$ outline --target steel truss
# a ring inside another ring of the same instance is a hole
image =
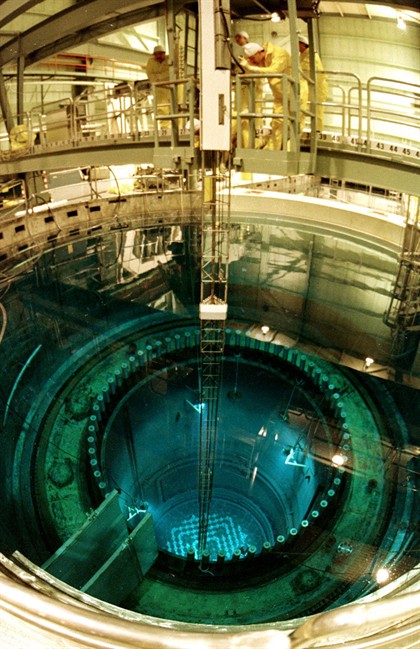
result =
[[[211,171],[203,169],[203,201],[201,230],[202,234],[201,249],[200,342],[200,433],[199,456],[199,521],[198,552],[200,558],[207,546],[208,529],[213,487],[216,452],[219,398],[222,373],[222,363],[225,340],[225,325],[227,313],[228,269],[230,203],[230,174],[220,174],[221,154],[212,151]]]

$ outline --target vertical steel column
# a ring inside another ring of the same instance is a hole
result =
[[[310,77],[315,83],[309,85],[310,112],[312,113],[310,120],[310,164],[308,172],[311,173],[315,173],[316,164],[317,142],[317,137],[316,128],[318,107],[317,86],[317,75],[315,59],[315,55],[318,51],[318,35],[314,27],[316,23],[314,19],[308,19],[308,26],[309,53],[310,69]]]
[[[297,163],[296,173],[299,173],[300,137],[299,138],[300,124],[300,71],[299,67],[300,56],[298,44],[298,34],[297,17],[296,0],[287,0],[289,22],[291,54],[292,62],[292,77],[294,82],[291,87],[290,98],[290,115],[292,119],[290,126],[290,151],[296,153],[296,165]]]
[[[5,85],[4,76],[2,71],[0,68],[0,106],[3,118],[5,122],[8,134],[10,133],[14,125],[13,117],[8,100],[7,93]]]
[[[24,78],[25,60],[25,56],[19,55],[17,62],[17,124],[23,124],[24,118]]]
[[[172,80],[176,78],[179,78],[176,70],[175,69],[175,48],[176,28],[176,24],[174,6],[174,0],[167,0],[166,5],[166,32],[168,43],[168,47],[170,62],[170,79]]]
[[[179,75],[178,56],[175,50],[176,22],[174,6],[174,0],[167,0],[166,5],[166,31],[168,43],[169,61],[169,79],[172,81],[180,77]],[[178,102],[179,104],[178,96],[179,92],[183,90],[183,87],[172,83],[169,87],[170,105],[170,114],[174,115],[178,113]],[[179,119],[170,119],[171,146],[175,147],[179,145]]]

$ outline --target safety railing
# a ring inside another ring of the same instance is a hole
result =
[[[295,105],[292,113],[290,98],[296,94],[296,84],[292,78],[284,74],[269,74],[264,75],[252,73],[243,74],[236,75],[236,117],[237,125],[234,129],[236,133],[236,143],[238,148],[267,148],[281,150],[287,150],[288,142],[298,143],[300,108]],[[261,85],[264,80],[277,79],[281,80],[281,97],[287,99],[274,98],[262,90]],[[282,104],[282,112],[272,110],[274,106]],[[247,89],[248,99],[244,103],[244,97]]]
[[[310,143],[310,148],[311,152],[314,156],[316,152],[316,139],[317,121],[318,123],[317,116],[322,109],[323,103],[318,100],[317,91],[318,76],[314,79],[307,75],[301,70],[301,76],[303,80],[305,80],[308,86],[308,102],[306,106],[301,103],[300,109],[301,113],[301,117],[300,130],[303,130],[305,123],[309,121]],[[314,75],[321,75],[322,71],[316,71]],[[315,162],[315,156],[313,158],[313,165]]]
[[[326,70],[321,73],[328,77],[329,91],[329,95],[327,100],[324,104],[325,120],[327,127],[335,131],[344,137],[349,136],[354,136],[361,140],[363,131],[362,120],[362,83],[359,77],[355,73],[339,72],[330,70]]]
[[[194,145],[194,136],[193,129],[188,129],[188,123],[194,123],[196,85],[193,79],[183,79],[151,85],[147,81],[134,84],[119,84],[110,90],[86,92],[74,100],[69,98],[43,105],[42,110],[34,108],[20,120],[23,122],[22,128],[28,136],[21,146],[13,147],[13,133],[9,137],[9,151],[20,151],[33,145],[49,146],[54,143],[61,144],[122,137],[137,140],[148,138],[158,146],[165,135],[171,139],[171,144],[177,145],[180,134],[185,136],[191,130],[190,145]],[[163,88],[167,91],[167,98],[164,103],[158,101],[157,89]],[[3,136],[3,152],[5,139]]]
[[[73,203],[96,199],[118,197],[140,193],[163,193],[174,192],[186,189],[183,176],[170,170],[161,169],[157,170],[151,165],[143,165],[134,166],[130,174],[124,167],[125,173],[117,175],[112,167],[107,166],[99,167],[76,168],[60,172],[43,172],[36,191],[28,191],[23,180],[19,179],[11,183],[0,183],[0,221],[4,222],[24,211],[29,214],[38,211],[46,205],[62,205],[67,202]]]
[[[420,141],[420,109],[419,105],[420,87],[416,84],[379,77],[373,77],[368,80],[366,91],[367,95],[366,108],[366,130],[367,146],[370,151],[381,148],[375,140],[380,140],[383,133],[390,133],[395,142],[393,152],[398,153],[398,145],[403,147],[403,155],[411,155],[411,148]]]
[[[351,73],[340,73],[332,71],[325,71],[330,80],[330,95],[325,105],[325,131],[330,133],[332,142],[346,143],[370,154],[380,154],[384,151],[420,159],[420,113],[416,107],[420,90],[419,85],[378,77],[371,77],[366,85],[361,83],[360,78]],[[337,111],[341,111],[337,120]]]
[[[197,117],[196,106],[196,82],[192,79],[183,79],[164,82],[157,83],[152,86],[153,92],[153,112],[155,119],[157,128],[154,128],[154,140],[155,146],[159,146],[163,136],[170,135],[172,146],[179,146],[181,135],[189,135],[189,145],[194,147],[196,143],[194,121]],[[158,104],[158,94],[161,89],[166,92],[168,103]]]
[[[236,88],[232,126],[232,148],[260,148],[273,138],[273,127],[282,143],[269,148],[299,152],[299,143],[308,146],[305,134],[299,133],[303,122],[302,115],[313,125],[317,110],[322,106],[324,113],[324,128],[317,138],[318,146],[355,149],[364,153],[380,155],[390,153],[408,162],[420,161],[420,121],[417,103],[420,87],[414,84],[377,77],[372,77],[365,86],[355,74],[325,70],[329,83],[329,96],[325,102],[309,101],[306,107],[297,103],[297,85],[288,75],[282,75],[282,93],[289,101],[276,101],[266,84],[267,76],[252,74],[235,75]],[[147,81],[119,84],[111,89],[98,90],[89,88],[76,99],[67,97],[14,117],[15,126],[8,131],[4,120],[0,122],[0,156],[4,159],[12,159],[56,147],[77,146],[85,143],[113,139],[121,139],[132,142],[143,142],[156,147],[181,144],[193,147],[198,145],[198,130],[192,126],[198,121],[197,82],[190,78],[150,85]]]
[[[62,52],[53,56],[34,65],[34,69],[46,69],[50,74],[59,75],[68,74],[69,76],[80,75],[82,76],[87,75],[91,77],[109,79],[110,81],[121,77],[125,79],[135,81],[145,75],[145,65],[139,64],[132,61],[119,58],[117,60],[105,57],[93,56],[89,54]]]
[[[406,212],[406,208],[403,200],[404,194],[394,191],[388,190],[378,191],[374,192],[372,187],[367,186],[364,188],[360,185],[356,188],[347,185],[345,181],[339,181],[336,179],[328,184],[319,184],[315,185],[308,190],[306,194],[314,197],[358,206],[370,210],[376,214],[380,214],[386,216],[404,216]]]

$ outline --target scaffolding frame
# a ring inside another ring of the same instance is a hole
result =
[[[200,415],[198,496],[199,506],[198,553],[201,558],[207,546],[210,509],[212,499],[218,430],[218,413],[225,338],[225,326],[227,313],[229,235],[230,207],[230,173],[222,174],[219,170],[222,165],[222,154],[214,151],[211,155],[210,171],[203,165],[202,171],[203,187],[203,197],[201,231],[202,236],[201,247],[200,327]]]

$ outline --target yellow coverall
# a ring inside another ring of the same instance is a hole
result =
[[[166,56],[162,62],[158,61],[154,56],[151,56],[148,61],[146,67],[146,72],[148,79],[152,84],[165,81],[169,81],[169,70],[168,57]],[[156,92],[157,114],[161,115],[170,114],[170,89],[163,87],[156,87],[155,92]],[[159,120],[158,128],[165,128],[169,127],[169,120]]]
[[[248,64],[245,66],[248,71],[263,74],[271,74],[276,73],[291,76],[291,56],[285,49],[267,42],[264,46],[265,54],[265,66],[256,66]],[[283,78],[267,78],[273,95],[273,113],[283,114],[284,110],[283,105],[286,98],[283,97]],[[271,123],[272,130],[270,138],[264,148],[271,150],[276,150],[281,149],[282,145],[283,127],[283,118],[274,117]]]
[[[323,66],[318,53],[315,53],[316,88],[317,102],[317,109],[316,130],[321,132],[323,128],[324,112],[324,107],[320,104],[328,99],[328,77],[323,71]],[[309,48],[306,48],[300,55],[300,67],[303,73],[309,77],[310,77],[310,69]],[[302,79],[301,81],[301,97],[302,105],[304,107],[302,95]],[[307,107],[309,109],[309,101]]]

